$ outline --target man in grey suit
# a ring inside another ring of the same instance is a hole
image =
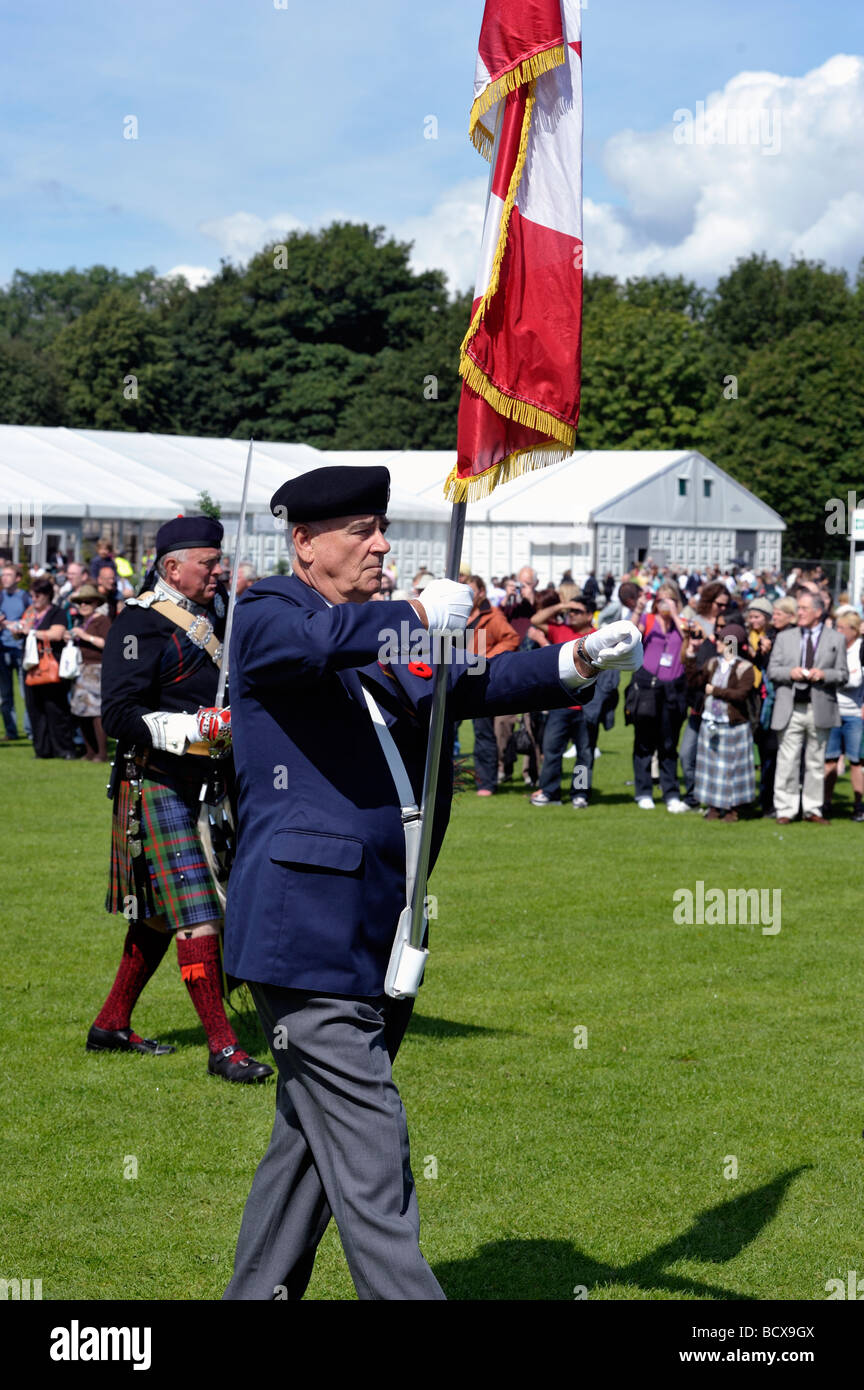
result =
[[[770,726],[780,734],[775,783],[776,824],[788,824],[797,814],[799,806],[799,780],[801,753],[804,748],[805,770],[802,803],[803,819],[819,824],[828,824],[823,815],[825,749],[830,728],[841,723],[836,690],[848,681],[845,640],[825,624],[825,602],[819,594],[802,591],[797,600],[798,626],[782,630],[775,641],[767,673],[777,692]]]

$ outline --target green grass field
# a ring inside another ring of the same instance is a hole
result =
[[[430,967],[395,1073],[408,1112],[426,1255],[451,1299],[616,1299],[824,1299],[826,1281],[864,1268],[860,1223],[864,1182],[864,1018],[860,936],[860,868],[864,828],[839,817],[830,828],[758,820],[728,825],[637,809],[632,800],[631,732],[620,726],[601,739],[597,801],[587,813],[565,805],[535,809],[515,781],[491,801],[461,794],[430,890],[438,897]],[[218,1299],[229,1277],[242,1206],[271,1127],[274,1087],[243,1088],[207,1077],[203,1038],[171,950],[134,1015],[138,1030],[179,1046],[163,1059],[85,1054],[84,1037],[115,972],[123,927],[103,911],[110,820],[103,767],[36,760],[24,743],[0,746],[2,829],[3,1232],[1,1277],[42,1278],[44,1298]],[[699,880],[709,887],[781,889],[783,926],[772,936],[755,926],[675,924],[672,893]],[[308,1297],[351,1300],[354,1292],[333,1224],[323,1241]],[[240,1030],[247,1047],[264,1052],[252,1018]]]

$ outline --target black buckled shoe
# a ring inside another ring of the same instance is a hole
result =
[[[176,1049],[172,1046],[159,1044],[156,1040],[134,1037],[131,1028],[116,1030],[101,1029],[94,1024],[89,1031],[86,1044],[86,1051],[133,1051],[148,1055],[164,1055],[174,1053]]]
[[[252,1083],[262,1081],[273,1074],[273,1068],[246,1055],[234,1061],[234,1055],[242,1050],[235,1046],[227,1046],[217,1053],[210,1053],[208,1060],[208,1073],[233,1082]]]

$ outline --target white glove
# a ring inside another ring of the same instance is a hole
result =
[[[426,612],[429,631],[447,632],[464,631],[474,603],[473,592],[469,586],[445,579],[432,581],[424,588],[418,598]]]
[[[632,671],[639,669],[643,663],[643,651],[641,634],[636,626],[628,621],[617,621],[603,627],[585,639],[582,649],[586,658],[598,669]]]
[[[153,749],[166,751],[179,756],[185,752],[189,744],[200,741],[202,736],[197,715],[175,712],[160,711],[145,715],[143,719],[150,732]]]

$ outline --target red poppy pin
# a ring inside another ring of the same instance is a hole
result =
[[[422,662],[413,661],[408,663],[408,672],[416,676],[425,679],[431,678],[434,673],[432,667],[426,663]]]

